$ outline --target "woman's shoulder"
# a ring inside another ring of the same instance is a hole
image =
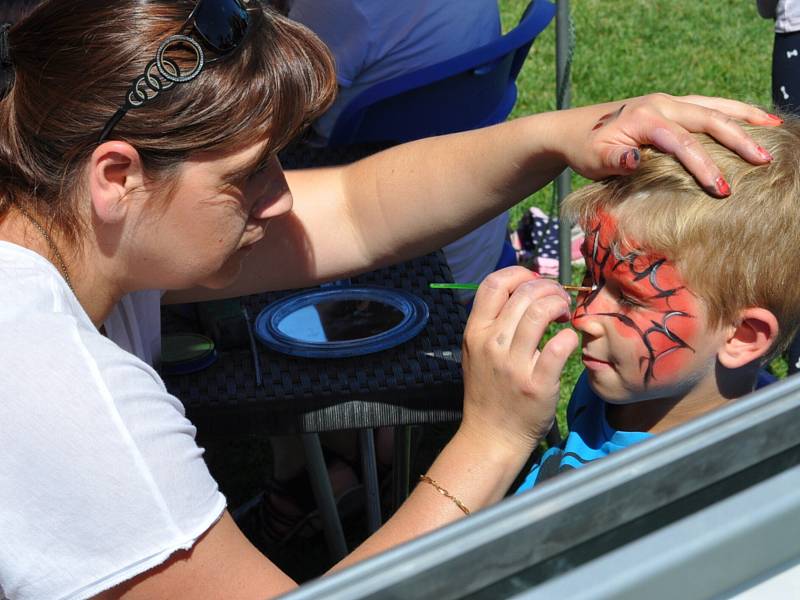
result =
[[[56,382],[63,378],[80,380],[83,384],[54,390],[60,397],[89,393],[89,388],[111,384],[111,391],[128,380],[137,387],[164,389],[157,374],[127,348],[104,337],[94,325],[60,274],[50,262],[28,249],[0,241],[0,355],[6,368],[8,389],[13,386],[35,385],[40,391],[49,389],[46,383],[38,380],[31,373],[49,373]],[[147,328],[157,330],[160,292],[148,291],[125,296],[122,308],[113,312],[115,328],[140,338]]]
[[[4,575],[36,590],[30,597],[56,597],[94,594],[159,563],[179,548],[188,548],[222,513],[225,503],[195,441],[195,429],[185,416],[182,404],[166,390],[157,373],[150,366],[99,333],[55,273],[33,259],[17,254],[20,261],[16,281],[0,275],[0,437],[8,451],[0,454],[0,480],[13,482],[4,492],[4,510],[0,512],[0,532],[15,543],[0,549],[0,564],[4,564]],[[38,556],[35,578],[26,568],[25,557]],[[9,264],[0,247],[0,271]],[[49,551],[53,546],[68,550],[57,553]]]

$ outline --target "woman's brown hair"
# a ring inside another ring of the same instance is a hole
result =
[[[79,240],[83,226],[79,209],[81,172],[96,146],[101,130],[124,101],[131,84],[154,57],[161,42],[178,31],[196,4],[195,0],[46,0],[10,29],[8,38],[14,78],[0,105],[0,219],[17,203],[74,243]],[[112,131],[110,138],[129,142],[139,153],[148,177],[168,189],[182,161],[201,153],[235,151],[255,142],[267,140],[266,152],[272,153],[283,146],[331,103],[336,87],[333,62],[324,44],[312,32],[252,0],[247,6],[251,16],[248,33],[239,49],[205,68],[194,81],[174,86],[138,109],[130,110]]]

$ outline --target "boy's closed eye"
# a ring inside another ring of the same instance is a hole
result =
[[[620,291],[618,300],[620,305],[624,308],[640,308],[644,306],[641,302],[628,296],[621,292]]]

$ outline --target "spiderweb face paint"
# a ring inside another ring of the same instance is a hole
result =
[[[627,391],[646,390],[684,380],[694,369],[696,343],[703,344],[704,318],[699,301],[685,286],[674,265],[663,257],[639,254],[621,245],[616,238],[617,230],[614,218],[602,213],[592,224],[587,233],[583,250],[587,268],[585,285],[596,285],[592,292],[579,295],[572,324],[584,333],[584,361],[592,379],[599,383],[615,381]]]

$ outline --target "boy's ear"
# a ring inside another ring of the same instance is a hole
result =
[[[128,143],[119,141],[109,141],[100,145],[92,154],[89,166],[89,182],[90,194],[95,215],[104,223],[119,223],[130,208],[130,192],[142,186],[145,180],[138,152]]]
[[[735,369],[748,364],[764,356],[772,347],[777,337],[779,330],[777,319],[769,310],[758,307],[751,307],[743,310],[740,314],[740,319],[737,325],[731,326],[731,332],[727,337],[726,342],[718,352],[718,360],[725,367],[729,369]]]

